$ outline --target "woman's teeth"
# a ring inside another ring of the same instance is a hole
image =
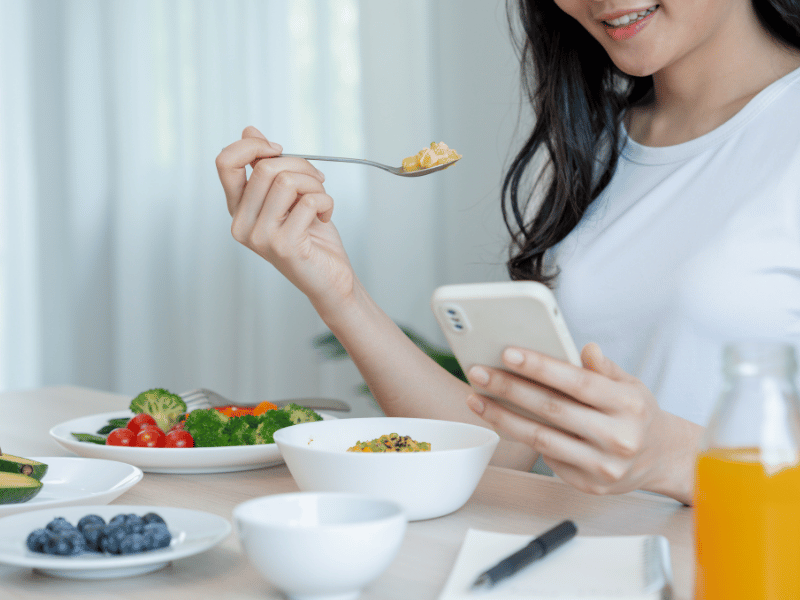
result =
[[[630,13],[609,21],[604,21],[604,23],[612,27],[618,27],[627,25],[640,20],[655,11],[659,7],[656,5],[644,10]]]

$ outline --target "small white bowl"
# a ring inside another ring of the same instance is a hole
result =
[[[484,472],[499,441],[497,433],[484,427],[458,422],[425,419],[377,417],[344,419],[300,424],[278,430],[274,437],[288,468],[301,491],[329,491],[360,493],[399,502],[410,521],[433,518],[448,514],[462,507],[473,493]],[[408,436],[419,442],[431,442],[431,451],[400,453],[368,453],[346,452],[359,441],[368,441],[390,433]]]
[[[233,511],[235,530],[252,565],[268,580],[294,600],[345,600],[357,598],[365,586],[379,576],[393,560],[402,542],[407,524],[406,516],[397,503],[356,494],[334,493],[308,493],[300,492],[259,497],[237,505]]]

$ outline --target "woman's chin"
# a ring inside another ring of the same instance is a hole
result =
[[[627,75],[635,77],[646,77],[652,75],[659,70],[659,68],[648,63],[646,63],[640,60],[626,60],[612,56],[612,59],[617,68]]]

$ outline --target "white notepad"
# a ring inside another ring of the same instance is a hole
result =
[[[509,534],[469,529],[466,535],[452,572],[438,600],[552,600],[669,600],[672,596],[672,575],[668,541],[662,535],[593,537],[578,536],[488,590],[471,591],[471,585],[478,576],[501,560],[525,546],[536,536]]]

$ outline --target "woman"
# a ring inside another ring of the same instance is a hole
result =
[[[694,458],[718,383],[720,349],[726,340],[750,333],[800,340],[800,158],[800,9],[788,0],[667,0],[651,5],[635,0],[528,0],[518,4],[525,35],[522,57],[524,79],[538,118],[534,131],[506,174],[503,210],[512,235],[511,278],[546,281],[553,287],[582,353],[583,369],[519,348],[509,348],[503,356],[510,373],[474,366],[467,375],[474,389],[502,397],[537,413],[563,431],[514,415],[445,372],[418,350],[369,297],[353,273],[331,219],[334,201],[323,190],[324,175],[306,161],[280,156],[281,148],[250,127],[216,161],[233,220],[233,237],[268,260],[309,297],[321,317],[346,348],[386,414],[468,421],[494,427],[503,437],[493,463],[528,470],[540,453],[556,474],[579,489],[599,495],[644,489],[691,503]],[[521,185],[534,173],[534,197]],[[255,161],[253,173],[247,181],[244,167]]]

